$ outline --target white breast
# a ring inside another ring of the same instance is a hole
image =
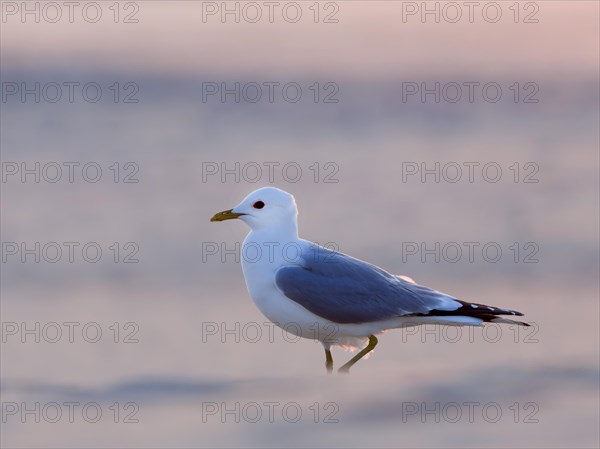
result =
[[[330,343],[357,347],[363,345],[366,336],[381,332],[381,323],[350,324],[340,324],[331,322],[312,313],[294,301],[288,298],[280,291],[275,282],[276,271],[281,267],[295,264],[291,251],[284,257],[280,246],[269,254],[267,243],[277,241],[270,236],[253,231],[246,238],[242,247],[242,266],[247,288],[254,302],[259,309],[269,320],[289,333],[301,337]],[[256,251],[254,250],[257,246],[263,248],[262,258],[255,258]],[[298,240],[294,243],[301,249],[306,243],[302,240]]]
[[[318,338],[323,328],[331,324],[328,320],[319,317],[288,298],[277,288],[275,281],[276,271],[281,267],[294,264],[293,250],[284,256],[282,249],[284,245],[274,246],[272,250],[268,246],[275,240],[257,232],[251,232],[246,238],[242,247],[242,267],[247,287],[251,297],[258,308],[268,319],[291,334],[313,339]],[[263,249],[261,258],[254,258],[257,246]],[[299,246],[303,244],[299,241],[292,244]]]

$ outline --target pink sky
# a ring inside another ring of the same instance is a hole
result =
[[[73,23],[68,22],[66,6],[59,23],[35,23],[31,15],[23,25],[18,14],[5,14],[1,38],[3,69],[30,69],[72,67],[108,70],[144,71],[166,74],[183,74],[209,72],[262,73],[308,73],[369,75],[376,78],[408,73],[424,75],[443,69],[445,73],[509,74],[515,72],[532,77],[542,74],[595,76],[598,70],[598,2],[552,1],[535,3],[540,9],[534,16],[538,23],[514,23],[514,11],[509,9],[513,2],[499,2],[504,13],[498,23],[487,23],[479,10],[475,9],[474,22],[469,24],[465,2],[457,2],[464,16],[456,23],[434,23],[432,15],[422,24],[418,14],[410,15],[403,24],[402,11],[422,2],[338,2],[337,23],[314,23],[310,2],[301,2],[304,17],[297,23],[288,23],[276,11],[273,24],[267,22],[268,7],[262,7],[263,17],[258,23],[221,22],[218,14],[202,18],[202,2],[154,2],[136,2],[140,9],[134,16],[139,23],[114,23],[110,2],[102,3],[103,16],[98,23],[87,23],[76,10]],[[521,22],[531,10],[521,10]],[[131,11],[121,11],[120,21]],[[322,10],[321,20],[329,12]]]

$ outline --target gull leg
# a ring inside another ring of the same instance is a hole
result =
[[[331,373],[333,370],[333,360],[331,352],[329,349],[325,349],[326,361],[326,369],[328,373]]]
[[[367,346],[363,349],[350,360],[345,364],[339,368],[338,372],[343,373],[349,373],[350,368],[359,360],[367,354],[374,349],[378,342],[377,338],[373,334],[369,338],[369,342]]]

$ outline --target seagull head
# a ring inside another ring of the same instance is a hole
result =
[[[211,222],[223,221],[238,218],[248,224],[252,230],[280,227],[296,227],[297,213],[298,213],[294,197],[289,193],[274,187],[263,187],[251,193],[247,196],[235,207],[218,213],[211,218]]]

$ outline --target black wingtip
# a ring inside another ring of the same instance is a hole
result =
[[[518,311],[489,306],[484,304],[472,303],[459,300],[454,300],[461,304],[460,308],[450,311],[432,310],[427,314],[422,314],[425,316],[455,316],[457,315],[478,318],[486,322],[489,322],[502,315],[515,316],[523,316],[523,313]],[[522,323],[516,321],[514,323]],[[523,325],[527,325],[524,322]]]

